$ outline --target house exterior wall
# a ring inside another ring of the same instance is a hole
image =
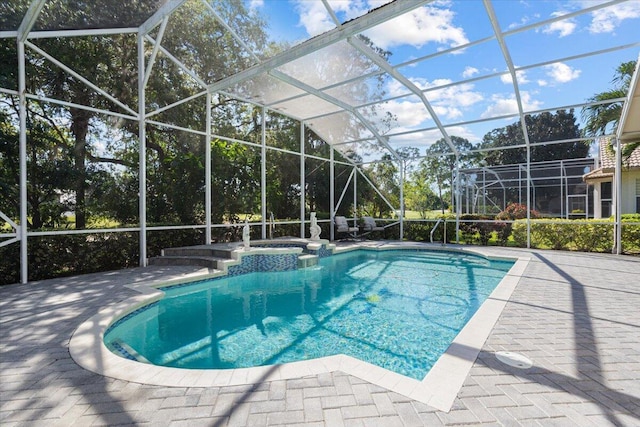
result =
[[[593,192],[593,204],[594,208],[593,217],[594,219],[598,219],[602,218],[601,199],[601,182],[597,182],[593,184],[594,191]]]
[[[636,179],[640,180],[640,170],[634,170],[630,171],[623,171],[622,176],[622,190],[621,199],[622,214],[633,213],[640,213],[636,211],[637,203],[637,197],[640,195],[635,192],[637,191],[636,184]]]
[[[633,170],[631,171],[623,171],[622,176],[621,214],[640,213],[638,206],[638,199],[640,196],[640,170]],[[601,187],[602,183],[612,181],[600,181],[592,183],[594,190],[593,194],[594,202],[594,214],[593,216],[596,220],[602,218],[602,191]],[[615,203],[615,195],[613,195],[613,203]],[[614,208],[612,205],[612,214]]]

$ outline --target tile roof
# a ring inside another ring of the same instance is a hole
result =
[[[583,181],[590,184],[596,182],[604,180],[608,180],[613,178],[613,172],[605,172],[602,168],[598,168],[584,175],[583,176]]]
[[[608,149],[609,145],[609,141],[601,141],[599,153],[600,153],[600,164],[601,168],[608,172],[610,171],[612,172],[615,168],[615,155],[612,150]],[[640,147],[637,147],[631,154],[627,159],[623,160],[623,167],[631,169],[640,168]]]
[[[614,175],[615,167],[615,153],[609,148],[610,144],[609,140],[601,140],[599,150],[599,162],[600,166],[587,174],[583,175],[583,181],[589,184],[600,181],[612,179]],[[640,169],[640,146],[633,151],[629,157],[623,160],[623,170],[636,169]]]

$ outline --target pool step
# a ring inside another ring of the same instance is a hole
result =
[[[189,256],[167,255],[162,255],[164,256],[154,257],[149,259],[149,265],[156,265],[173,266],[184,265],[205,267],[210,269],[223,270],[219,266],[218,262],[227,260],[225,258],[208,256]]]
[[[162,250],[162,255],[164,256],[203,257],[214,257],[222,259],[231,259],[231,249],[226,249],[216,248],[206,245],[201,245],[199,246],[167,248]]]
[[[315,266],[318,264],[318,256],[316,255],[304,254],[305,255],[300,255],[298,258],[298,268],[306,268],[310,267]]]
[[[235,259],[232,255],[232,251],[236,250],[240,247],[237,243],[225,246],[217,245],[199,245],[187,247],[176,247],[163,249],[160,256],[149,258],[149,265],[154,265],[175,266],[184,265],[205,267],[211,269],[226,271],[227,265],[223,265]],[[314,266],[318,264],[318,255],[304,254],[298,255],[298,268],[306,268]]]
[[[211,269],[220,270],[224,270],[221,264],[231,259],[231,248],[226,248],[216,247],[209,245],[196,245],[198,246],[166,248],[162,249],[161,256],[148,259],[150,265],[184,265],[205,267]]]

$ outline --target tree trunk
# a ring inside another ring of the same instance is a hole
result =
[[[79,109],[71,108],[70,110],[72,118],[71,130],[75,138],[75,142],[73,151],[75,174],[75,188],[76,196],[75,219],[75,225],[76,229],[85,229],[87,217],[86,210],[86,170],[85,161],[87,153],[86,144],[86,138],[88,131],[89,123],[92,113],[88,111]]]
[[[441,211],[444,216],[445,210],[445,206],[442,193],[442,181],[438,178],[437,183],[439,195],[440,205],[441,203]]]

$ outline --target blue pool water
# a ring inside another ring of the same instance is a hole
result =
[[[318,266],[294,271],[245,274],[166,289],[164,298],[111,327],[105,336],[105,344],[114,352],[122,355],[123,349],[156,365],[188,368],[215,369],[247,367],[283,363],[339,354],[345,354],[416,379],[422,379],[459,332],[512,266],[514,262],[489,260],[478,256],[451,252],[406,250],[376,251],[360,250],[321,259]]]

